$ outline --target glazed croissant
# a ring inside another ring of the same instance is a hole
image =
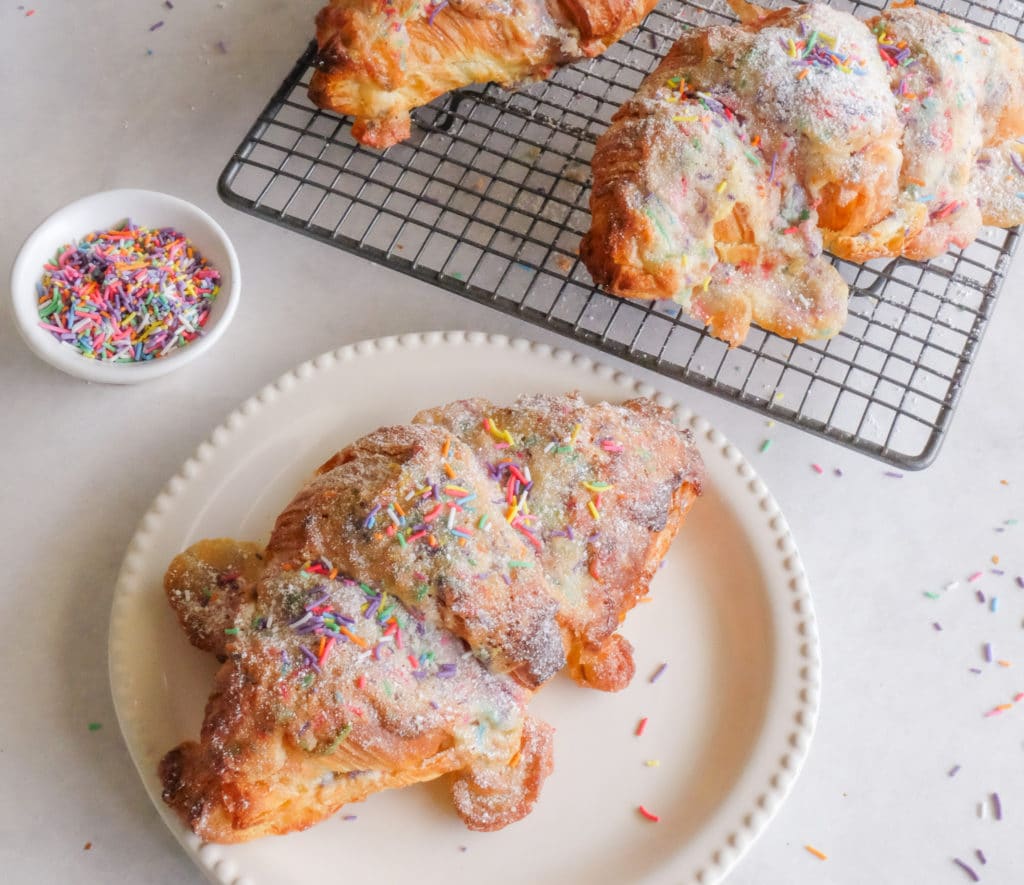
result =
[[[509,410],[475,399],[423,413],[412,424],[378,430],[331,457],[279,516],[267,547],[223,539],[198,542],[171,562],[164,581],[168,598],[192,644],[222,659],[198,743],[189,740],[167,753],[160,766],[164,800],[206,841],[233,842],[305,828],[373,792],[449,775],[455,808],[469,827],[484,831],[502,827],[528,814],[552,765],[551,728],[526,714],[530,693],[565,666],[580,683],[607,690],[622,688],[633,675],[631,646],[615,632],[626,613],[647,591],[648,583],[702,485],[703,465],[689,432],[677,430],[665,411],[645,400],[588,406],[578,396],[522,398]]]
[[[825,248],[851,261],[903,255],[922,261],[971,242],[983,223],[1010,226],[1024,221],[1024,144],[1024,68],[1019,44],[1009,38],[924,9],[895,8],[866,23],[820,3],[772,12],[730,0],[744,22],[740,25],[686,32],[598,141],[593,160],[592,227],[581,243],[581,255],[596,283],[621,296],[677,299],[688,313],[734,347],[744,341],[751,323],[798,340],[832,337],[846,319],[848,287],[822,253]]]
[[[548,77],[557,67],[600,54],[642,20],[657,0],[409,0],[332,0],[317,16],[318,68],[309,86],[310,99],[320,107],[355,117],[351,133],[360,143],[383,149],[410,136],[410,111],[453,89],[490,81],[509,89]]]

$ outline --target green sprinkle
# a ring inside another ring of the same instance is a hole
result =
[[[926,591],[923,595],[931,599],[939,599],[939,594],[930,591]]]
[[[557,453],[562,454],[574,451],[573,450],[572,446],[561,445],[557,447],[554,451]]]
[[[375,596],[378,594],[364,583],[360,583],[360,588],[366,595],[371,596]]]
[[[321,755],[329,755],[336,751],[339,746],[348,736],[353,728],[350,724],[343,727],[331,742],[331,743],[320,748],[316,752]]]
[[[421,600],[426,596],[429,591],[429,587],[426,584],[418,586],[416,590],[416,594],[417,602]]]
[[[303,688],[309,688],[314,680],[314,676],[312,673],[308,673],[303,677],[302,684]]]
[[[398,533],[396,537],[397,537],[400,547],[404,548],[408,545],[402,533]]]
[[[102,724],[98,722],[89,722],[88,725],[88,730],[92,732],[98,731],[102,728]]]
[[[239,632],[239,628],[235,627],[230,628],[225,628],[224,633],[230,635],[237,635]]]
[[[770,447],[772,443],[772,439],[765,439],[761,444],[759,450],[762,453],[767,451]]]
[[[529,562],[517,560],[509,560],[508,564],[509,568],[518,569],[522,569],[531,568],[533,564]]]
[[[487,524],[489,520],[489,514],[484,514],[478,522],[477,529],[483,529]]]

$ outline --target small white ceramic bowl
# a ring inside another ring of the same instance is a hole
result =
[[[227,329],[238,305],[241,279],[237,255],[224,230],[210,215],[185,200],[157,192],[133,189],[124,189],[98,193],[73,202],[51,215],[26,240],[15,261],[11,277],[11,293],[17,324],[23,338],[36,355],[68,374],[90,381],[119,384],[136,383],[168,373],[201,356],[212,348]],[[220,288],[201,336],[157,359],[127,363],[104,362],[86,357],[69,344],[60,341],[39,325],[36,285],[42,278],[44,265],[52,260],[58,249],[65,244],[77,244],[87,233],[110,228],[126,219],[145,228],[171,227],[182,233],[220,275]]]

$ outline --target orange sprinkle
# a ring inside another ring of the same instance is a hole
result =
[[[438,545],[438,542],[435,536],[432,533],[428,538],[428,542],[431,547],[435,549]]]
[[[521,750],[518,750],[510,760],[508,764],[508,767],[512,768],[516,767],[519,763],[521,759]]]
[[[809,68],[804,68],[797,74],[796,79],[801,80],[808,76],[809,72]]]
[[[1000,560],[999,556],[994,554],[991,558],[991,562],[994,564],[998,564]]]
[[[404,517],[405,513],[402,509],[399,503],[396,501],[393,505],[396,512],[400,517]]]
[[[338,574],[338,568],[333,568],[328,576],[329,580],[335,580]]]
[[[827,860],[827,856],[823,853],[814,847],[810,845],[805,845],[804,847],[806,851],[807,851],[816,857],[821,860]]]
[[[761,139],[760,135],[756,135],[752,137],[750,142],[751,146],[755,147],[759,146]]]
[[[1004,660],[997,660],[998,665],[1003,667],[1008,668],[1012,666],[1010,661]]]
[[[287,571],[294,570],[295,567],[293,563],[286,562],[281,564],[281,569]]]
[[[443,468],[448,477],[453,479],[457,476],[455,472],[449,463],[445,462]]]
[[[369,647],[369,645],[366,640],[350,631],[345,625],[339,625],[340,632],[360,647],[365,649]]]
[[[451,438],[449,436],[444,443],[441,451],[441,455],[444,459],[447,457],[450,449],[451,442]]]

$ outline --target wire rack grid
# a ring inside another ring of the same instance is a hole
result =
[[[596,140],[619,105],[631,95],[685,27],[736,21],[722,0],[664,0],[639,27],[600,57],[558,71],[550,80],[510,94],[490,85],[456,92],[416,112],[413,138],[382,153],[363,147],[352,139],[349,120],[315,108],[306,95],[316,48],[312,43],[265,107],[221,174],[219,192],[227,204],[588,344],[899,467],[918,469],[932,462],[945,435],[1019,238],[1017,231],[986,229],[975,243],[924,265],[903,259],[860,266],[833,259],[851,289],[850,318],[841,333],[830,341],[799,344],[753,328],[744,345],[731,349],[684,316],[674,303],[629,301],[597,290],[576,252],[589,223],[589,165]],[[1024,0],[926,0],[922,4],[1020,38],[1024,25]],[[885,5],[884,0],[835,0],[832,5],[866,17]]]

